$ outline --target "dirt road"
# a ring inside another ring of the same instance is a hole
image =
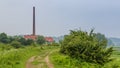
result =
[[[54,68],[53,65],[49,60],[49,55],[47,55],[45,59],[46,65],[47,63],[48,68]]]
[[[26,64],[26,68],[54,68],[53,64],[50,62],[49,58],[50,52],[46,52],[41,54],[40,55],[31,57],[27,62]]]

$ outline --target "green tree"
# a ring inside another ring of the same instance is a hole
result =
[[[35,42],[31,39],[27,39],[29,40],[26,40],[26,44],[24,45],[30,45]]]
[[[40,43],[40,45],[45,43],[45,40],[44,36],[38,36],[37,41],[36,41],[39,45]]]
[[[13,48],[19,48],[23,46],[19,43],[21,42],[15,41],[14,40],[11,44],[11,46],[15,47]]]
[[[31,45],[34,41],[31,39],[27,39],[27,40],[24,38],[20,38],[18,41],[23,45]]]
[[[26,41],[25,38],[21,38],[18,40],[22,45],[26,45]]]
[[[101,46],[106,47],[107,47],[107,43],[108,41],[106,37],[104,37],[106,36],[100,33],[94,33],[95,38],[97,38],[98,42],[101,43]]]
[[[0,36],[0,42],[5,43],[9,43],[9,40],[6,33],[1,33]]]
[[[69,35],[65,35],[64,39],[61,43],[61,47],[60,52],[64,54],[68,55],[73,58],[75,58],[79,60],[83,60],[88,62],[92,62],[100,64],[104,64],[104,63],[109,61],[110,60],[109,58],[112,53],[113,49],[111,48],[106,48],[107,44],[107,41],[104,35],[99,33],[100,34],[95,33],[94,34],[92,29],[90,32],[90,33],[80,30],[71,30]]]

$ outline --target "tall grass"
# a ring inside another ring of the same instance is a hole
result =
[[[78,60],[71,58],[68,56],[62,54],[57,51],[58,52],[53,52],[50,56],[50,60],[51,60],[55,67],[56,68],[120,68],[120,52],[118,51],[116,51],[113,53],[111,58],[113,58],[113,60],[112,61],[105,64],[103,65],[105,66],[98,65],[100,64],[90,63],[80,60]]]
[[[55,67],[56,68],[96,68],[101,67],[99,65],[95,64],[89,63],[82,61],[79,60],[79,61],[75,59],[73,59],[68,56],[62,54],[58,52],[55,52],[50,55],[50,60],[51,60]],[[92,67],[89,67],[90,66]]]
[[[20,68],[24,68],[25,64],[24,66],[26,60],[30,57],[37,54],[41,51],[41,48],[37,47],[34,48],[30,47],[25,47],[27,48],[18,49],[14,49],[6,51],[1,51],[0,54],[0,68]],[[21,66],[22,66],[23,67],[21,67]]]
[[[43,53],[47,51],[51,51],[49,50],[56,48],[53,46],[27,46],[27,47],[16,49],[13,48],[9,49],[4,49],[4,51],[1,47],[0,54],[0,68],[25,68],[25,65],[27,61],[30,57],[38,55]],[[4,47],[2,46],[7,46],[5,45],[0,45],[0,46]]]

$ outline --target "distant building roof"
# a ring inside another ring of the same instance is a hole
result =
[[[35,40],[37,39],[37,36],[33,35],[24,35],[25,40],[26,39],[30,39]]]
[[[51,37],[45,37],[45,40],[48,42],[54,42],[54,39]]]

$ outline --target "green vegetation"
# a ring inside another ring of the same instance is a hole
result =
[[[65,35],[63,40],[59,41],[59,43],[54,42],[49,44],[45,44],[46,41],[45,40],[43,36],[38,36],[37,40],[35,41],[31,39],[27,39],[27,40],[20,36],[7,36],[7,34],[3,33],[0,34],[0,68],[25,68],[25,65],[28,59],[32,57],[35,57],[33,61],[32,62],[33,66],[37,67],[41,66],[45,68],[47,68],[48,67],[44,59],[46,56],[50,55],[49,57],[50,61],[54,64],[54,68],[120,68],[120,48],[118,47],[113,47],[115,48],[109,47],[107,47],[107,40],[105,36],[103,34],[99,33],[93,33],[93,30],[90,31],[90,33],[80,30],[71,30],[70,34],[66,35]]]
[[[47,52],[51,52],[50,51],[55,49],[53,48],[57,48],[54,46],[39,46],[35,47],[31,46],[27,46],[27,47],[16,49],[12,47],[8,50],[7,49],[7,48],[3,50],[0,51],[0,68],[25,68],[26,61],[31,57],[34,56],[41,55]],[[37,61],[34,61],[33,64],[38,64]],[[3,46],[7,46],[5,45],[0,45],[2,47]]]
[[[7,45],[0,43],[0,51],[4,51],[13,49],[13,47],[9,45]]]
[[[55,46],[48,46],[45,44],[44,43],[46,42],[43,36],[38,36],[37,40],[33,41],[35,40],[30,39],[26,39],[21,36],[9,36],[5,33],[1,33],[0,36],[0,68],[25,68],[26,61],[31,57],[34,56],[44,53],[47,51],[53,51],[50,49],[54,49]],[[53,44],[48,44],[51,45]],[[35,64],[37,63],[36,61]]]
[[[77,60],[66,55],[62,54],[57,51],[58,52],[55,52],[50,55],[50,59],[53,63],[55,68],[96,68],[101,67],[99,65],[95,64],[82,61]]]
[[[35,56],[34,61],[31,63],[34,65],[31,65],[35,67],[33,68],[48,68],[48,67],[45,60],[46,56],[48,55],[53,51],[59,47],[53,46],[48,46],[49,49],[45,49],[45,50],[39,53],[39,55]]]
[[[111,57],[110,58],[114,59],[110,62],[103,64],[105,65],[101,65],[94,63],[86,62],[81,60],[81,61],[70,57],[66,55],[60,53],[58,48],[57,52],[53,52],[50,56],[50,59],[54,65],[55,68],[120,68],[120,48],[117,47],[116,49],[115,47]]]
[[[15,48],[19,48],[23,46],[27,46],[31,45],[35,43],[41,45],[46,43],[44,42],[47,42],[44,37],[45,36],[39,36],[38,35],[37,40],[33,41],[35,40],[30,39],[26,39],[22,36],[9,36],[5,33],[0,33],[0,43],[5,44],[10,44]]]
[[[61,47],[60,52],[71,57],[72,58],[76,59],[80,61],[82,60],[83,61],[94,63],[98,64],[103,65],[107,62],[110,61],[110,57],[112,53],[113,49],[111,48],[106,48],[107,44],[107,40],[104,35],[103,35],[99,33],[93,33],[93,31],[92,29],[90,33],[84,31],[78,30],[71,30],[70,34],[65,36],[64,40],[61,42]]]
[[[71,31],[70,34],[65,36],[64,40],[60,42],[61,46],[61,48],[56,51],[58,52],[54,52],[50,55],[50,59],[54,65],[55,68],[120,68],[120,49],[119,47],[109,48],[107,46],[107,40],[103,34],[97,33],[93,33],[93,31],[92,29],[90,33],[79,30],[74,30],[76,31]]]
[[[9,44],[15,48],[19,48],[23,46],[19,43],[21,42],[16,41],[12,41],[12,42],[13,43]]]
[[[37,48],[27,47],[26,48],[20,49],[14,49],[2,51],[0,51],[0,68],[24,68],[24,65],[27,59],[34,55],[38,54],[40,52],[41,48],[35,47]]]
[[[37,41],[36,42],[41,45],[45,43],[45,39],[44,36],[38,36]]]
[[[6,44],[11,42],[12,41],[11,37],[8,37],[7,34],[3,33],[1,33],[0,36],[0,41],[1,43],[5,43]]]

